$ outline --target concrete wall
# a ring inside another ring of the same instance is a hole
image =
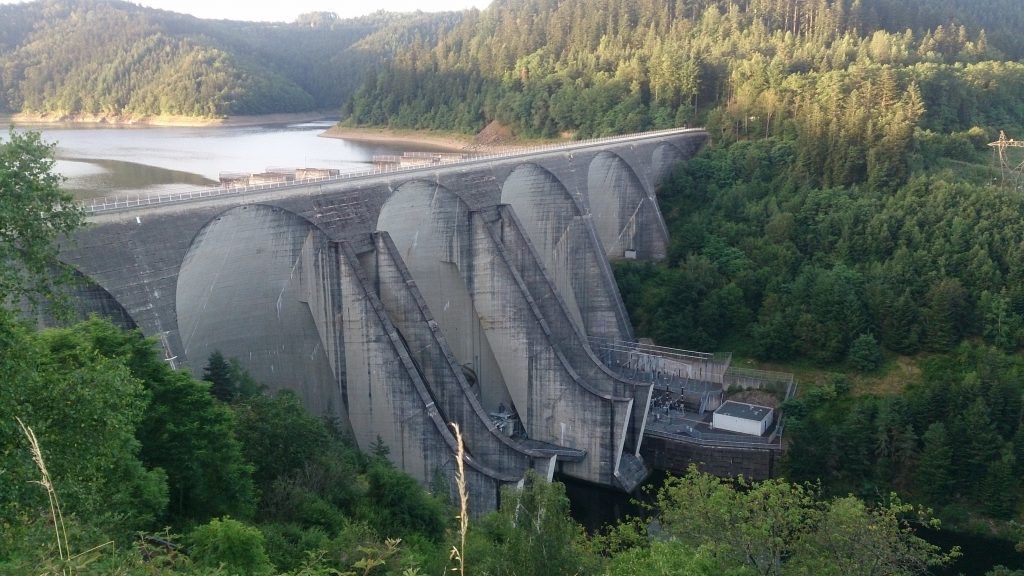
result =
[[[275,387],[296,390],[309,410],[345,419],[345,407],[329,355],[318,327],[333,321],[329,317],[316,319],[308,304],[310,286],[323,285],[319,282],[308,282],[304,291],[302,281],[304,254],[324,249],[325,237],[309,223],[296,215],[275,207],[254,205],[232,209],[218,216],[199,232],[186,255],[179,272],[176,294],[178,324],[185,356],[194,373],[201,374],[210,354],[218,350],[227,357],[240,359],[254,378]],[[326,311],[320,308],[315,311],[321,316]]]
[[[613,483],[628,433],[632,408],[632,399],[601,393],[580,378],[554,343],[548,325],[510,261],[510,257],[495,237],[487,215],[473,211],[470,215],[470,231],[472,239],[472,257],[467,284],[475,306],[483,321],[484,333],[506,378],[513,399],[523,398],[517,409],[530,438],[584,451],[588,454],[584,462],[564,463],[562,469],[564,473],[581,479],[608,484]]]
[[[350,419],[358,445],[366,451],[379,441],[388,447],[388,459],[424,484],[428,484],[437,478],[448,479],[450,487],[455,467],[456,442],[395,326],[391,323],[382,303],[376,296],[356,253],[350,245],[341,242],[337,251],[341,293],[342,327],[349,378],[347,387]],[[501,473],[479,463],[474,456],[467,459],[467,485],[474,514],[496,509],[500,486],[517,482],[522,476]]]
[[[777,448],[750,448],[731,446],[715,446],[703,445],[684,439],[648,434],[640,452],[649,466],[660,470],[664,470],[675,474],[685,474],[689,465],[694,464],[702,471],[719,476],[743,476],[748,479],[761,480],[773,477],[782,451]]]
[[[653,385],[629,381],[608,369],[593,353],[585,330],[572,319],[570,312],[547,268],[541,264],[539,255],[512,207],[503,205],[498,207],[499,219],[496,232],[516,272],[521,278],[551,333],[551,339],[579,377],[598,392],[612,396],[627,397],[633,399],[633,408],[629,430],[626,441],[627,449],[638,455]],[[591,292],[600,292],[608,297],[599,284],[591,287]]]
[[[379,233],[375,235],[376,251],[376,283],[383,307],[397,329],[445,422],[459,423],[465,440],[467,450],[476,460],[493,469],[520,476],[533,464],[533,459],[541,456],[522,447],[507,436],[499,432],[480,403],[476,384],[467,381],[464,371],[453,355],[439,326],[432,316],[409,271],[387,233]]]
[[[636,252],[638,259],[661,259],[665,257],[668,243],[667,231],[659,226],[651,226],[646,224],[660,218],[652,192],[641,182],[640,178],[621,157],[609,150],[598,154],[590,163],[587,186],[589,206],[596,230],[608,257],[612,259],[622,258],[627,250]]]
[[[502,371],[486,338],[482,337],[484,329],[460,267],[471,260],[468,221],[468,207],[458,196],[436,183],[414,181],[401,185],[382,209],[378,223],[379,230],[388,232],[417,287],[460,367],[466,367],[476,374],[478,400],[487,412],[497,411],[501,405],[508,407],[521,404],[526,398],[513,399]]]
[[[214,349],[238,358],[259,379],[275,388],[294,388],[312,410],[349,418],[360,445],[367,449],[380,436],[398,464],[425,483],[452,471],[455,446],[447,422],[456,420],[466,429],[476,492],[481,506],[494,506],[499,485],[517,480],[528,465],[551,471],[551,454],[558,453],[563,472],[592,482],[615,483],[617,470],[643,471],[642,463],[625,458],[639,448],[649,391],[609,374],[588,349],[587,336],[630,340],[632,332],[606,259],[632,245],[642,257],[663,257],[667,233],[654,199],[657,184],[674,162],[694,154],[707,135],[696,131],[663,133],[447,166],[99,213],[60,257],[96,284],[82,306],[111,311],[159,339],[169,360],[199,372]],[[503,405],[518,410],[532,445],[496,435],[487,413]]]
[[[572,319],[585,333],[595,337],[614,340],[632,340],[632,329],[609,267],[604,249],[598,240],[593,221],[567,189],[552,172],[535,164],[522,164],[512,171],[503,183],[501,202],[510,205],[521,222],[524,234],[531,239],[544,269],[548,272]]]

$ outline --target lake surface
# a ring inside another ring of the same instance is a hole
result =
[[[372,156],[379,154],[399,154],[403,151],[431,151],[430,146],[412,147],[405,145],[380,144],[319,137],[322,132],[334,124],[333,119],[314,122],[237,127],[54,127],[50,125],[17,127],[41,132],[44,141],[56,143],[57,170],[67,178],[64,187],[80,199],[139,193],[160,193],[218,184],[221,173],[259,173],[271,168],[335,168],[347,173],[369,169]]]

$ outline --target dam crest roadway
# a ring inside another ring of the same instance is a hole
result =
[[[694,156],[708,136],[702,129],[676,129],[559,145],[416,168],[285,184],[96,202],[88,206],[88,224],[60,256],[87,280],[76,294],[82,312],[98,312],[159,341],[169,362],[199,374],[213,351],[239,360],[255,379],[275,389],[292,389],[313,413],[333,417],[365,451],[382,441],[394,463],[426,485],[454,475],[456,442],[448,423],[459,423],[466,446],[466,475],[474,514],[497,508],[500,487],[518,483],[529,468],[632,491],[652,468],[641,451],[656,387],[669,371],[679,380],[724,383],[728,362],[709,356],[657,353],[637,345],[608,261],[623,258],[657,260],[665,258],[669,235],[656,200],[656,187],[675,165]]]

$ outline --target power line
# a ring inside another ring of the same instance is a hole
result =
[[[1002,175],[1002,181],[1005,185],[1009,185],[1015,190],[1020,190],[1024,184],[1024,160],[1016,164],[1008,158],[1008,148],[1024,148],[1024,141],[1011,139],[1007,139],[1004,131],[1000,131],[999,140],[988,144],[994,150],[999,162]]]

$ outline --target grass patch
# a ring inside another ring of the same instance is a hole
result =
[[[914,356],[889,356],[878,371],[870,373],[860,373],[849,369],[844,365],[822,366],[813,364],[809,361],[800,361],[785,363],[759,361],[750,357],[734,356],[731,364],[745,368],[793,373],[797,383],[803,387],[808,384],[821,385],[829,383],[836,374],[844,374],[851,383],[851,394],[856,395],[869,395],[888,396],[901,394],[910,385],[920,381],[922,371],[919,362],[928,356],[923,354]],[[797,390],[799,395],[803,390]]]

